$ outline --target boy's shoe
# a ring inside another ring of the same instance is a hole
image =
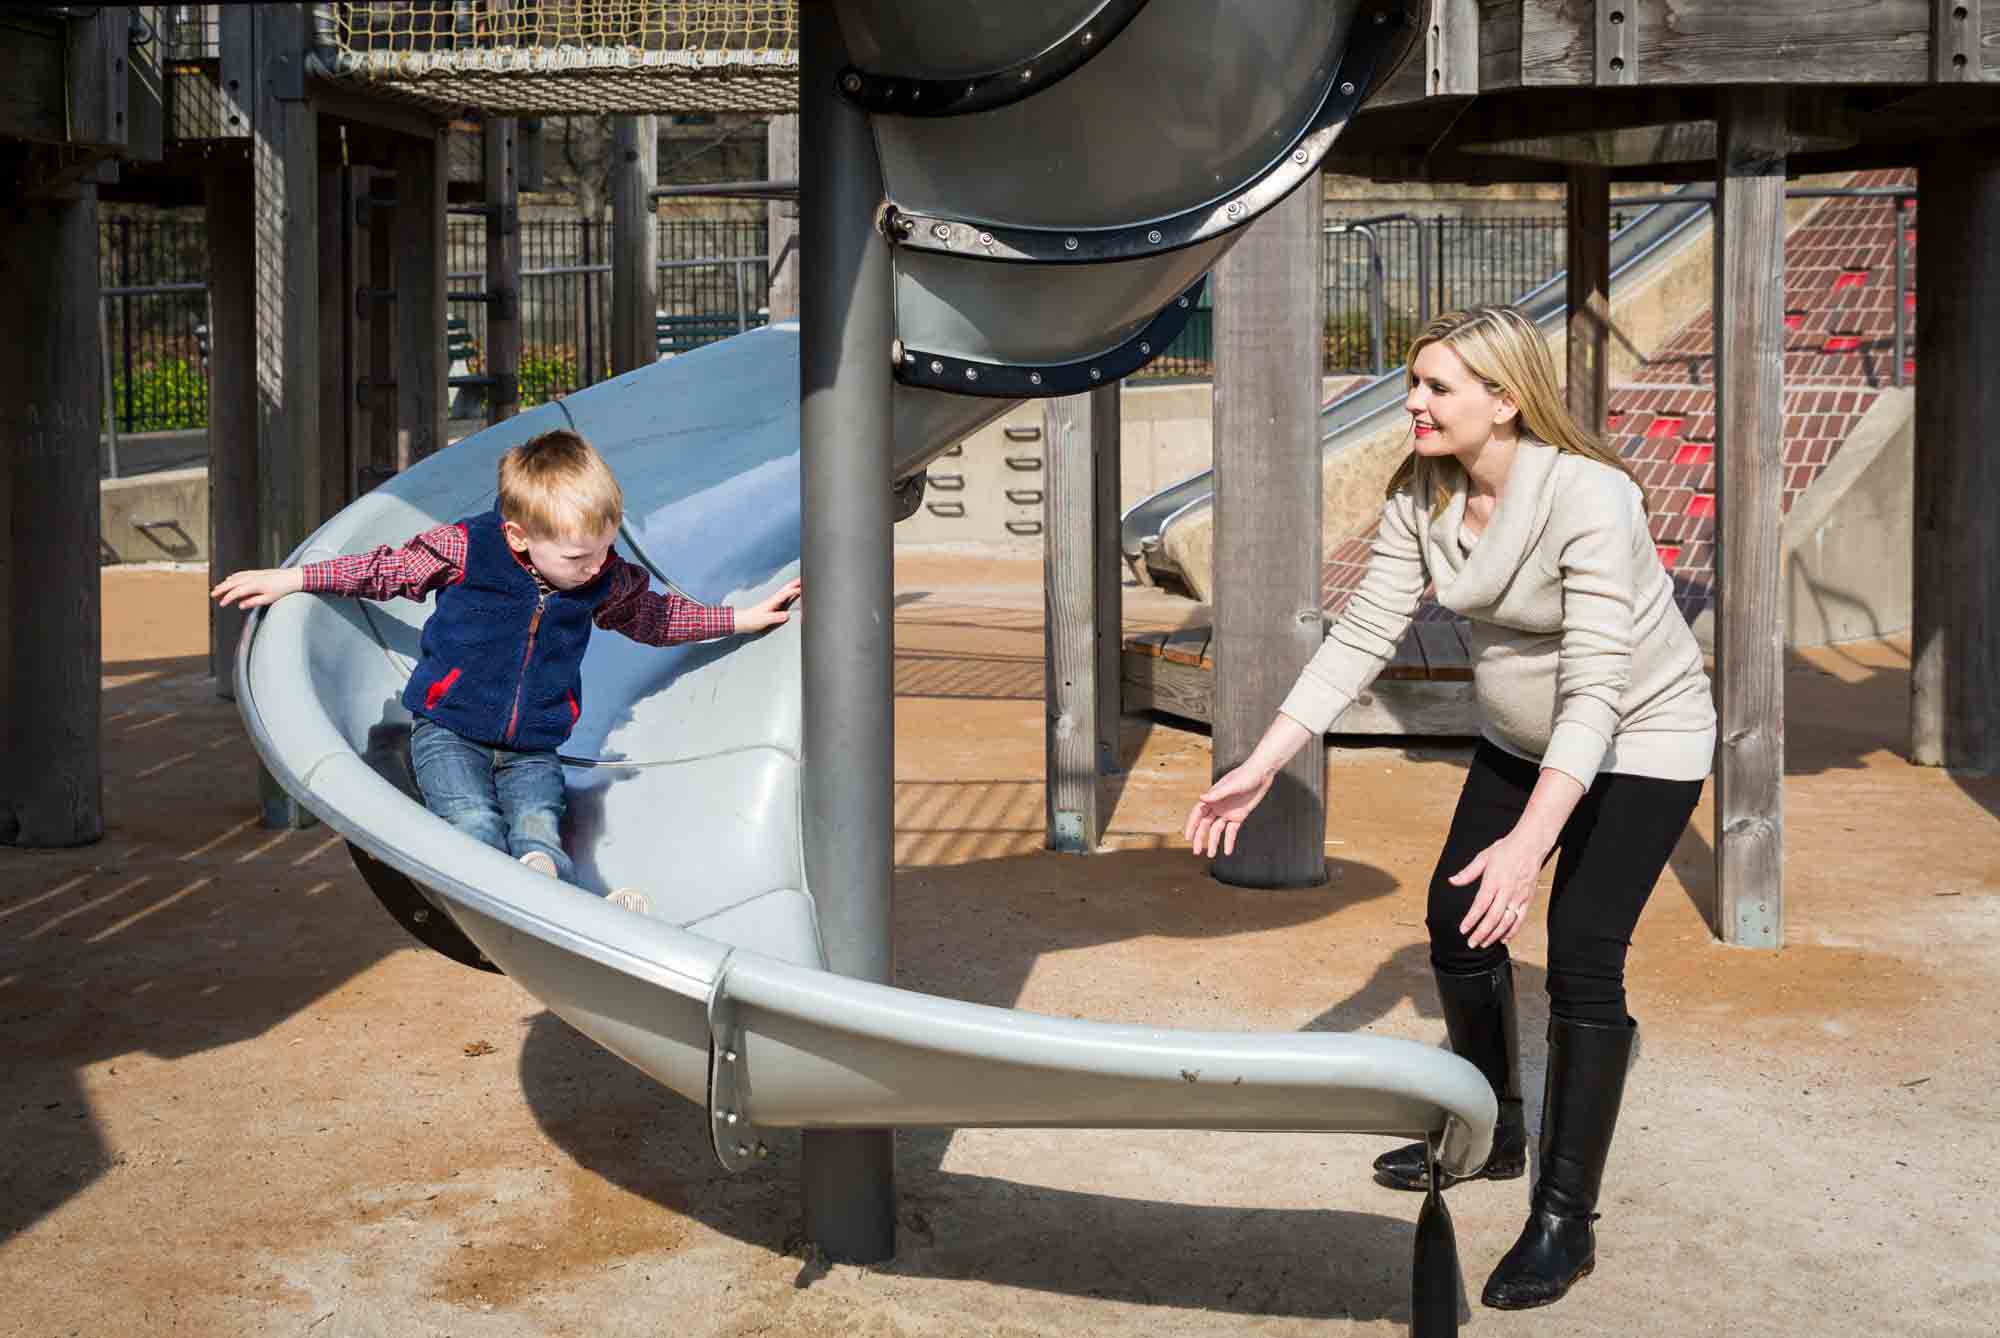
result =
[[[531,851],[519,857],[519,861],[526,866],[549,877],[558,877],[558,869],[552,857],[543,851]]]
[[[650,900],[643,892],[632,888],[622,888],[607,894],[606,901],[632,912],[643,915],[650,915]]]

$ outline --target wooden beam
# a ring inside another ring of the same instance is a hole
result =
[[[68,38],[66,25],[61,20],[23,16],[0,42],[0,138],[53,143],[66,142],[68,112],[65,82]]]
[[[659,286],[656,210],[651,193],[657,182],[657,117],[649,115],[616,118],[612,174],[613,233],[612,252],[612,317],[610,343],[612,372],[617,375],[658,361],[657,315]]]
[[[483,368],[500,380],[488,388],[485,400],[489,425],[514,416],[520,409],[518,380],[522,341],[521,284],[521,234],[519,216],[518,121],[513,118],[489,118],[484,125],[482,149],[486,241],[486,291],[494,297],[486,306],[487,326]]]
[[[1478,708],[1470,680],[1378,679],[1328,728],[1328,739],[1367,737],[1477,738],[1480,728]],[[1122,691],[1127,711],[1152,711],[1204,723],[1212,721],[1213,670],[1129,649],[1121,657]]]
[[[444,119],[421,107],[365,92],[349,80],[314,77],[307,81],[311,99],[321,114],[403,137],[425,139],[435,134],[444,124]]]
[[[1519,11],[1519,85],[1594,86],[1599,80],[1600,29],[1625,28],[1618,52],[1605,50],[1606,73],[1613,55],[1622,53],[1644,84],[1921,83],[1927,78],[1931,0],[1872,0],[1867,4],[1743,3],[1739,0],[1601,0],[1585,5],[1572,0],[1521,0],[1501,7]],[[1627,16],[1620,25],[1609,22],[1613,10]]]
[[[1119,665],[1123,636],[1123,584],[1126,570],[1120,544],[1120,524],[1122,489],[1122,382],[1090,391],[1094,496],[1092,524],[1093,566],[1093,633],[1095,656],[1095,724],[1097,775],[1106,776],[1121,774],[1120,724],[1123,712]],[[1102,815],[1105,823],[1111,818],[1108,810]]]
[[[1046,481],[1044,485],[1045,731],[1047,845],[1054,850],[1088,854],[1095,849],[1109,815],[1100,803],[1097,777],[1117,770],[1118,662],[1122,564],[1116,550],[1118,387],[1114,386],[1044,402]],[[1107,534],[1111,561],[1105,562]]]
[[[768,303],[769,319],[772,323],[797,318],[799,283],[798,252],[798,202],[773,199],[767,206],[768,273],[770,277]],[[799,130],[797,114],[773,116],[767,126],[767,177],[774,180],[797,179],[799,170]]]
[[[1322,639],[1321,468],[1319,413],[1322,384],[1324,293],[1320,278],[1324,187],[1316,172],[1257,221],[1214,270],[1215,662],[1213,769],[1217,777],[1244,761],[1275,717],[1277,707]],[[1316,884],[1324,880],[1324,751],[1316,739],[1292,760],[1239,834],[1235,851],[1212,862],[1215,877],[1232,885],[1274,887]]]
[[[397,469],[405,468],[443,448],[447,440],[448,388],[446,242],[446,139],[443,130],[435,127],[428,136],[403,138],[396,160],[396,204],[393,211],[397,361],[394,370],[397,429]]]
[[[1480,7],[1476,0],[1433,0],[1425,48],[1429,63],[1425,88],[1430,96],[1473,96],[1480,91]]]
[[[318,167],[318,252],[320,491],[313,510],[321,520],[338,512],[352,497],[353,464],[350,455],[350,418],[354,401],[349,374],[352,310],[345,300],[348,292],[347,251],[353,228],[353,207],[346,197],[346,173],[337,151],[322,154]],[[337,142],[326,146],[337,150]]]
[[[1981,0],[1932,0],[1931,78],[1942,83],[1976,83],[1983,79]]]
[[[362,444],[357,482],[358,491],[366,492],[401,469],[402,443],[397,421],[399,403],[396,390],[399,331],[396,305],[370,297],[354,310],[368,313],[357,341],[357,436]],[[396,230],[392,205],[379,202],[394,199],[394,175],[377,168],[355,167],[355,195],[378,202],[356,217],[368,221],[364,231],[356,237],[356,289],[394,289]]]
[[[1717,665],[1720,733],[1716,795],[1718,935],[1734,945],[1776,948],[1783,944],[1783,576],[1781,561],[1783,434],[1785,105],[1783,89],[1755,86],[1723,90],[1715,217],[1714,312],[1718,437]]]
[[[0,674],[8,707],[0,724],[6,764],[0,767],[0,845],[61,848],[98,841],[104,831],[100,753],[101,690],[99,430],[103,406],[98,340],[97,199],[88,187],[73,198],[14,202],[0,216],[0,252],[9,257],[9,357],[0,360],[0,609],[8,628],[0,637]]]
[[[161,63],[161,42],[153,41],[138,45],[130,45],[126,53],[128,74],[126,100],[127,124],[126,143],[123,156],[128,161],[159,163],[165,157],[166,103],[166,75]]]
[[[67,44],[68,144],[122,151],[127,144],[129,76],[126,54],[130,45],[130,15],[126,6],[101,6],[90,17],[71,19]]]
[[[2000,455],[1992,444],[1993,425],[2000,417],[2000,167],[1987,142],[1967,138],[1935,143],[1921,159],[1922,299],[1918,306],[1916,340],[1919,381],[1915,425],[1914,593],[1911,752],[1915,762],[1991,773],[2000,770]]]
[[[257,535],[259,566],[280,565],[321,520],[319,189],[318,118],[311,102],[289,96],[291,67],[302,58],[308,34],[303,5],[258,5],[254,14],[252,144],[255,243],[254,310],[259,505]],[[266,827],[298,827],[311,822],[309,813],[260,769],[261,810]]]
[[[210,586],[233,572],[262,565],[257,543],[259,486],[256,357],[256,186],[247,153],[224,149],[211,160],[205,173],[210,323],[209,390]],[[234,660],[245,617],[242,609],[210,606],[210,668],[219,696],[234,700]]]
[[[1593,434],[1603,433],[1608,406],[1608,368],[1610,337],[1610,248],[1609,175],[1603,168],[1571,167],[1566,200],[1567,382],[1568,407],[1573,417]]]

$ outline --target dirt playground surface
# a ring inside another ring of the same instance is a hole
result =
[[[371,898],[334,835],[258,827],[252,752],[206,674],[202,573],[113,569],[104,576],[106,839],[86,850],[0,853],[0,1334],[516,1338],[521,1335],[1402,1334],[1416,1199],[1372,1184],[1366,1166],[1384,1140],[1282,1135],[981,1132],[900,1136],[898,1257],[882,1267],[823,1266],[802,1250],[792,1142],[777,1166],[731,1177],[707,1150],[703,1114],[583,1040],[507,979],[467,971],[415,947]],[[2000,1328],[1993,1007],[2000,970],[2000,784],[1906,764],[1907,642],[1890,640],[1794,658],[1787,675],[1786,948],[1774,954],[1724,948],[1711,939],[1713,808],[1706,800],[1637,932],[1629,984],[1644,1036],[1606,1181],[1597,1272],[1554,1309],[1510,1315],[1477,1307],[1477,1291],[1524,1217],[1526,1181],[1452,1190],[1473,1334],[1990,1335]],[[1040,563],[928,554],[899,560],[897,923],[900,984],[941,994],[1064,1015],[1195,1027],[1358,1031],[1442,1043],[1423,942],[1421,893],[1469,754],[1464,747],[1378,744],[1329,756],[1328,884],[1296,893],[1235,891],[1214,883],[1178,840],[1184,811],[1209,774],[1205,736],[1129,718],[1105,851],[1090,858],[1043,853]],[[1545,939],[1534,924],[1518,939],[1530,1122],[1539,1120]],[[1132,590],[1131,625],[1171,625],[1191,607]]]

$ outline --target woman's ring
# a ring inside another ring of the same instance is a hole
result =
[[[1510,904],[1505,908],[1506,912],[1511,918],[1518,919],[1525,915],[1523,910],[1518,904]]]

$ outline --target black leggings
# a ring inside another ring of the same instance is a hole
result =
[[[1700,799],[1703,783],[1602,772],[1564,826],[1548,909],[1548,989],[1552,1016],[1571,1021],[1621,1026],[1627,1018],[1623,968],[1636,922]],[[1472,950],[1458,927],[1478,891],[1477,881],[1458,888],[1447,881],[1487,846],[1509,834],[1520,817],[1539,778],[1540,766],[1482,741],[1475,754],[1430,886],[1427,918],[1433,967],[1445,973],[1468,974],[1496,968],[1509,954],[1503,942]]]

